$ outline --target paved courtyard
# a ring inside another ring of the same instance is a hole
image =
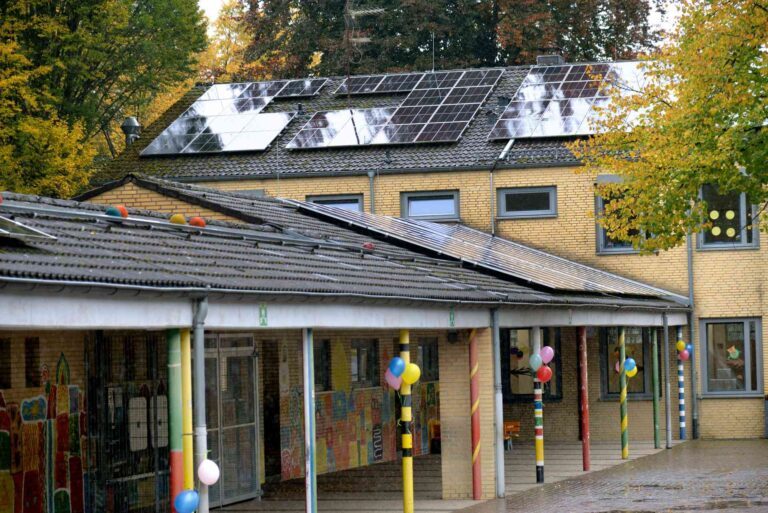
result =
[[[751,440],[747,441],[692,441],[622,465],[529,490],[509,497],[504,501],[494,501],[462,510],[461,513],[626,513],[695,512],[744,513],[768,512],[768,440]]]

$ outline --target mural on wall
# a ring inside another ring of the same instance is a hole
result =
[[[57,364],[55,375],[52,381],[47,365],[41,367],[42,381],[41,394],[21,400],[21,404],[7,402],[0,391],[0,513],[84,513],[84,500],[83,463],[85,459],[86,418],[84,396],[78,386],[70,384],[70,372],[68,362],[62,352]]]
[[[396,392],[386,387],[350,388],[349,367],[343,342],[334,341],[332,345],[332,378],[334,391],[317,393],[315,401],[316,417],[316,456],[318,473],[332,472],[396,459],[397,443]],[[280,410],[281,422],[281,471],[282,479],[302,478],[304,469],[303,446],[303,393],[298,376],[290,383],[284,383],[282,378],[292,376],[287,368],[280,372],[281,384]],[[434,382],[416,384],[413,393],[414,415],[414,455],[428,454],[430,449],[429,430],[430,421],[439,420],[439,384]],[[381,361],[390,361],[392,351],[384,347],[381,352]],[[287,345],[280,350],[289,353]]]

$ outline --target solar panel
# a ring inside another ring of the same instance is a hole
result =
[[[335,92],[335,94],[369,94],[373,92],[383,79],[385,75],[376,75],[374,76],[358,76],[346,78]]]
[[[31,240],[29,241],[40,240],[49,241],[56,240],[56,237],[50,235],[42,231],[30,227],[11,219],[1,216],[0,217],[0,237],[5,238],[9,238],[23,240]]]
[[[418,83],[397,108],[367,110],[388,114],[375,116],[375,123],[361,123],[364,128],[361,138],[359,126],[348,124],[357,118],[348,110],[316,113],[286,148],[299,149],[346,146],[454,142],[458,140],[502,75],[502,69],[487,70],[455,71],[421,74]],[[348,87],[370,87],[372,77],[350,77]],[[382,82],[375,82],[373,89],[380,86]],[[346,127],[342,135],[341,125]],[[360,78],[355,83],[352,78]]]
[[[315,79],[307,79],[291,80],[285,86],[276,96],[276,98],[299,97],[305,97],[317,95],[321,88],[327,83],[327,79],[323,78],[317,78]]]
[[[343,210],[312,203],[286,200],[304,210],[319,213],[325,217],[334,219],[408,243],[417,245],[483,268],[555,290],[660,297],[667,297],[685,303],[687,298],[616,275],[561,258],[514,242],[457,224],[449,225],[375,215],[364,212]]]
[[[500,117],[489,135],[489,140],[590,135],[596,133],[601,110],[610,104],[609,90],[613,85],[630,94],[641,89],[644,82],[644,74],[639,61],[618,63],[545,66],[537,66],[531,69],[512,100]]]
[[[411,91],[424,75],[424,73],[403,73],[401,74],[371,75],[350,77],[344,80],[341,85],[337,88],[334,94],[340,95],[345,94],[356,95],[369,94],[402,93]]]

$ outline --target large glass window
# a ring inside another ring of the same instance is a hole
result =
[[[625,331],[625,352],[626,358],[633,358],[636,362],[638,371],[635,376],[627,379],[627,391],[630,396],[641,397],[652,397],[652,387],[651,346],[650,340],[651,332],[649,328],[627,327]],[[620,392],[620,375],[617,371],[620,357],[618,336],[620,328],[613,327],[600,329],[601,365],[602,397],[618,397]]]
[[[531,329],[502,329],[501,334],[502,356],[502,385],[504,389],[504,397],[507,402],[523,402],[532,400],[533,394],[533,377],[529,363],[529,359],[532,353]],[[543,386],[543,395],[545,400],[555,400],[562,399],[562,366],[559,329],[542,328],[542,346],[551,346],[555,351],[555,357],[549,365],[553,372],[551,380]]]
[[[379,385],[379,366],[378,341],[373,339],[367,339],[363,340],[353,340],[350,354],[351,368],[351,381],[353,386],[362,387],[371,387]]]
[[[760,319],[726,319],[724,320],[702,320],[701,332],[704,336],[704,354],[706,374],[705,384],[707,393],[760,395],[762,388],[762,375],[760,325]]]
[[[634,248],[631,242],[610,237],[605,228],[598,223],[597,226],[597,247],[598,253],[633,253],[637,252]],[[598,196],[597,201],[597,212],[598,216],[603,216],[606,200]]]
[[[549,186],[547,187],[532,187],[501,189],[498,192],[498,217],[520,218],[543,217],[555,217],[557,213],[556,186]]]
[[[306,196],[306,201],[353,211],[363,211],[363,194],[346,194],[344,195],[310,195]]]
[[[412,192],[402,193],[401,198],[401,216],[407,218],[415,218],[429,220],[459,220],[459,195],[458,191],[438,191],[436,192]]]
[[[438,347],[438,342],[437,337],[421,337],[418,341],[417,363],[421,370],[421,381],[439,381]]]
[[[720,194],[716,186],[712,185],[704,185],[701,192],[702,198],[707,203],[707,217],[712,226],[700,235],[700,246],[707,247],[751,246],[756,244],[755,229],[753,222],[753,207],[747,203],[747,199],[745,193],[730,193]]]

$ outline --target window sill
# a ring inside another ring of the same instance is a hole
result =
[[[746,244],[742,245],[738,244],[724,244],[722,245],[714,245],[698,246],[696,250],[701,252],[720,251],[752,251],[759,250],[760,248],[759,244]]]
[[[522,220],[533,219],[554,219],[558,217],[557,213],[547,213],[545,214],[536,214],[514,215],[500,215],[496,217],[496,221]]]
[[[742,398],[747,399],[759,399],[763,398],[763,392],[724,392],[720,393],[714,392],[706,392],[701,395],[701,399],[738,399]]]
[[[420,217],[406,217],[405,219],[417,221],[423,221],[437,223],[462,223],[461,218],[442,218]]]
[[[642,253],[638,250],[632,249],[623,249],[621,250],[600,250],[596,252],[596,256],[607,256],[628,255],[638,255]]]

